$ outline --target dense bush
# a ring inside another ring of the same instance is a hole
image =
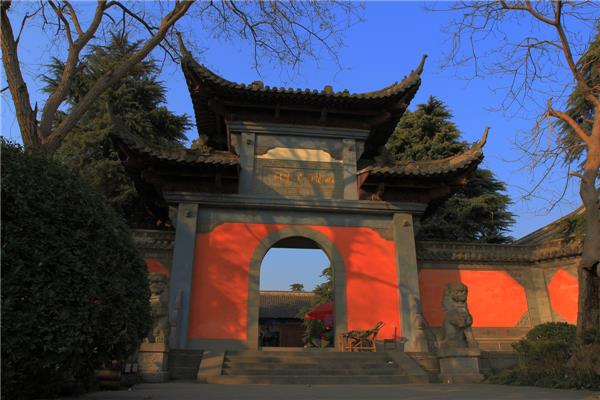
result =
[[[575,326],[564,323],[552,323],[540,324],[535,327],[521,340],[513,345],[518,357],[518,364],[513,368],[505,370],[490,378],[491,382],[497,383],[529,385],[562,388],[600,389],[600,330],[585,332],[577,339]]]
[[[24,153],[20,147],[2,140],[1,146],[2,200],[2,267],[1,272],[2,396],[8,398],[48,397],[83,388],[89,383],[95,368],[112,360],[121,360],[133,352],[147,332],[150,324],[149,293],[145,265],[134,248],[127,227],[105,204],[102,198],[92,192],[73,174],[57,163],[40,154]]]

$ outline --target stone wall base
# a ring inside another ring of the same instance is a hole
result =
[[[457,349],[440,349],[437,355],[440,365],[440,378],[443,383],[480,383],[484,378],[480,371],[479,361],[480,355],[479,349],[463,348]]]
[[[155,383],[169,380],[168,367],[168,350],[165,343],[151,343],[145,342],[141,344],[138,354],[139,371],[142,381]]]

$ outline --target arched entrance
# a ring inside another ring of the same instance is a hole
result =
[[[250,349],[258,349],[259,332],[260,286],[260,270],[263,259],[269,250],[274,247],[293,247],[298,246],[306,248],[312,246],[320,249],[327,255],[333,272],[334,312],[334,332],[345,332],[347,328],[346,309],[345,270],[342,258],[332,242],[321,233],[305,227],[286,227],[267,236],[257,247],[252,257],[249,271],[248,304],[247,344]],[[337,342],[333,346],[337,349]]]
[[[261,264],[260,275],[259,346],[264,349],[274,347],[301,348],[308,344],[311,347],[332,347],[335,333],[333,315],[333,281],[329,258],[313,240],[302,237],[289,237],[274,244],[265,255]],[[322,305],[312,313],[315,319],[305,320],[301,317],[316,306],[317,302]],[[321,341],[324,336],[332,340]],[[318,288],[318,296],[314,292]]]

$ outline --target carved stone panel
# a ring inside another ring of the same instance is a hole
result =
[[[341,163],[331,162],[309,162],[292,160],[264,159],[256,158],[255,193],[267,196],[300,197],[339,198],[343,198],[343,172]]]

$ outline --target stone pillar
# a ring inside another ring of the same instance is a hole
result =
[[[243,132],[241,134],[239,146],[240,166],[239,194],[247,194],[251,193],[253,189],[255,158],[255,149],[256,135],[253,133]]]
[[[398,279],[400,319],[401,321],[401,335],[409,339],[416,334],[417,327],[413,327],[411,323],[410,312],[410,305],[411,297],[413,297],[413,301],[420,301],[420,297],[418,273],[415,242],[413,226],[413,219],[411,214],[398,213],[393,216],[393,226],[396,262],[396,270]],[[417,351],[417,350],[405,347],[405,351]],[[410,340],[405,345],[410,344]]]
[[[528,267],[525,272],[524,284],[532,326],[547,322],[552,322],[553,319],[551,306],[543,269],[538,267]]]
[[[180,203],[178,207],[173,262],[171,273],[169,296],[169,313],[172,332],[170,336],[170,347],[185,349],[187,344],[187,334],[191,289],[192,277],[194,265],[194,257],[197,225],[198,209],[198,205],[189,203]]]
[[[356,171],[356,141],[353,139],[343,139],[343,149],[342,154],[343,166],[344,194],[343,198],[349,200],[358,200],[358,192]]]

